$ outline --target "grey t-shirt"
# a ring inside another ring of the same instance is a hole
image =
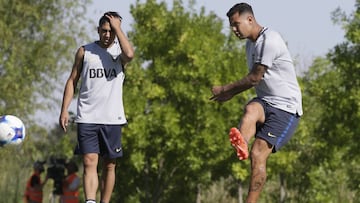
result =
[[[300,88],[297,79],[295,70],[291,56],[285,43],[280,34],[267,28],[263,28],[257,40],[254,42],[247,40],[246,45],[247,60],[249,71],[253,68],[254,64],[262,64],[268,68],[259,84],[255,88],[258,97],[275,107],[291,113],[298,114],[300,117],[303,113],[302,106],[302,97]]]
[[[78,100],[76,123],[82,123],[107,124],[124,124],[127,122],[125,117],[122,94],[123,94],[123,84],[125,76],[120,58],[121,49],[119,44],[116,40],[113,45],[107,49],[102,48],[96,43],[91,43],[84,46],[85,51],[83,63],[83,68],[81,74],[81,83]]]

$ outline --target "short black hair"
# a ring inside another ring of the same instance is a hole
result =
[[[99,26],[103,25],[105,22],[110,22],[108,18],[107,19],[106,15],[120,18],[121,19],[123,18],[116,12],[112,11],[108,11],[107,13],[106,11],[100,19],[99,22]]]
[[[245,3],[239,3],[237,4],[236,4],[231,8],[230,9],[227,13],[228,14],[226,14],[228,18],[229,18],[235,14],[236,13],[242,14],[247,12],[252,14],[253,16],[254,14],[252,8],[249,4]]]

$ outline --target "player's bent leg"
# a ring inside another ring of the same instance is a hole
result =
[[[256,128],[257,124],[260,124],[265,122],[265,115],[263,106],[258,102],[258,101],[254,100],[252,101],[246,105],[244,114],[240,123],[238,129],[234,128],[231,128],[229,133],[229,137],[231,144],[235,149],[237,153],[238,158],[241,160],[247,159],[249,155],[248,152],[248,144],[251,138],[255,135],[256,131]]]
[[[257,202],[263,187],[266,181],[267,174],[266,173],[266,165],[267,159],[272,152],[272,150],[273,146],[272,146],[264,140],[259,138],[256,138],[253,144],[250,157],[251,157],[251,176],[250,185],[246,202],[249,203],[253,203]]]
[[[113,190],[115,183],[115,175],[116,159],[104,159],[103,162],[102,170],[101,185],[101,202],[105,203],[109,203],[110,201]]]
[[[83,187],[84,187],[85,198],[95,200],[96,198],[96,194],[98,186],[98,177],[97,170],[98,158],[98,154],[96,153],[91,153],[83,155],[83,162],[84,168],[83,179],[84,183]]]
[[[239,125],[239,129],[242,135],[247,142],[249,142],[251,138],[255,135],[256,131],[256,125],[260,123],[264,123],[265,121],[265,115],[263,106],[258,102],[253,101],[247,104],[244,111],[244,114]]]

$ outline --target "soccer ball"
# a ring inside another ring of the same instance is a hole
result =
[[[25,138],[25,127],[23,123],[18,117],[11,115],[5,115],[0,117],[0,146],[2,146],[6,144],[13,144],[17,145],[21,143],[22,143]]]

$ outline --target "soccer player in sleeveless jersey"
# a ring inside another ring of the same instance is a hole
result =
[[[103,158],[101,184],[101,202],[105,203],[109,203],[115,182],[115,172],[116,158],[122,157],[121,138],[121,130],[123,125],[127,123],[124,111],[122,93],[125,75],[124,71],[127,63],[131,61],[134,55],[134,50],[123,31],[121,27],[122,18],[115,12],[107,12],[100,18],[98,28],[99,40],[80,47],[75,55],[75,59],[72,70],[65,86],[59,122],[61,127],[66,131],[69,120],[68,108],[74,95],[75,89],[80,78],[81,81],[77,105],[77,113],[75,121],[77,123],[78,139],[77,152],[83,156],[84,173],[83,174],[83,184],[85,196],[87,202],[96,202],[96,194],[99,184],[97,168],[99,157]]]

